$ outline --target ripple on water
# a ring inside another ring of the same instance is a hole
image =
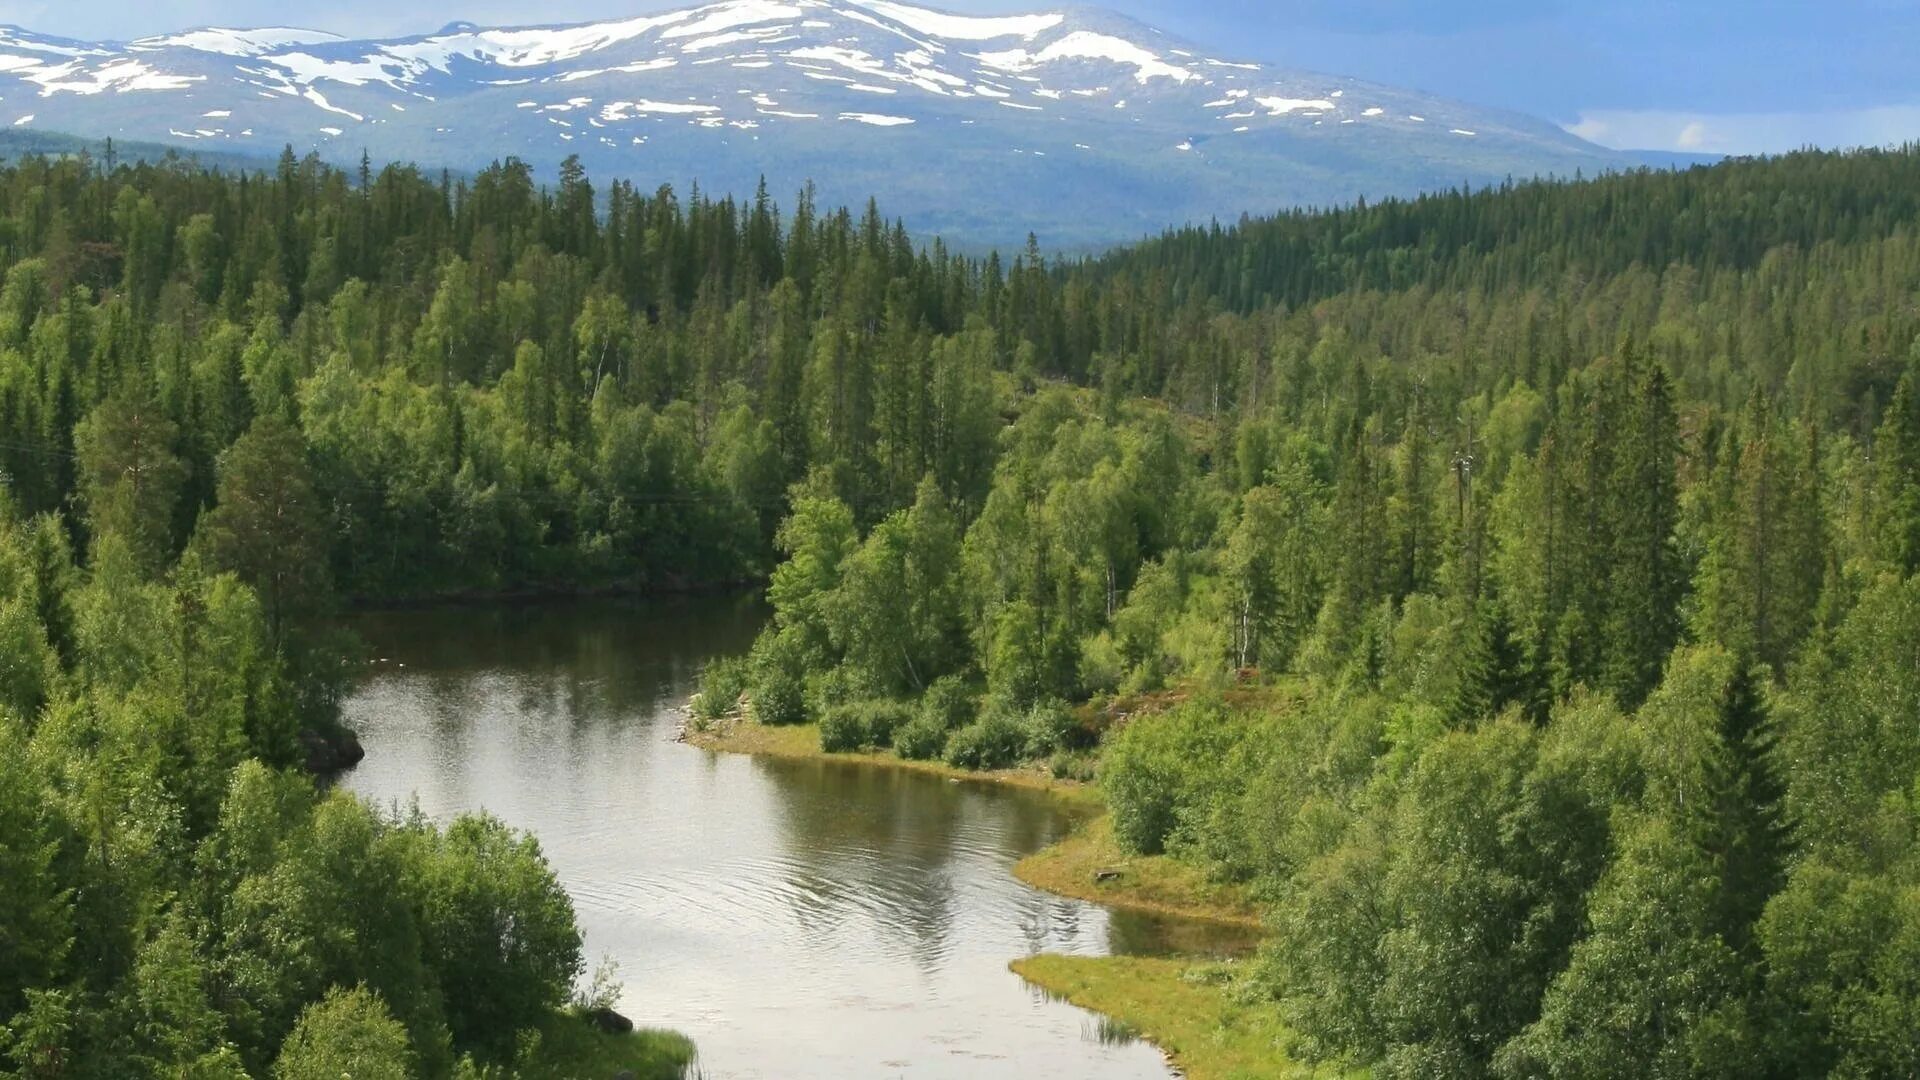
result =
[[[1117,941],[1137,949],[1138,928],[1121,935],[1105,910],[1036,892],[1011,878],[1013,861],[1065,832],[1066,820],[1047,798],[891,770],[811,762],[772,762],[710,754],[672,742],[672,703],[684,700],[707,656],[745,649],[760,622],[754,609],[713,602],[651,606],[611,602],[357,617],[355,627],[394,663],[373,667],[346,707],[370,754],[344,785],[380,803],[418,801],[436,817],[481,807],[535,834],[576,904],[589,961],[611,954],[626,982],[622,1008],[640,1022],[679,1028],[699,1043],[702,1070],[713,1077],[986,1076],[1165,1078],[1169,1069],[1152,1048],[1106,1037],[1091,1014],[1030,993],[1005,964],[1035,950],[1103,954]]]

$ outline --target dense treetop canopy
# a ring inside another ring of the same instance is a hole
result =
[[[1819,154],[1457,194],[1181,231],[1096,260],[958,256],[864,213],[595,185],[571,162],[551,189],[512,160],[460,181],[399,166],[350,174],[288,156],[269,174],[32,158],[0,168],[0,880],[0,1068],[19,1076],[307,1076],[305,1059],[389,1076],[538,1068],[539,1040],[581,967],[572,913],[533,841],[485,818],[437,826],[317,792],[293,770],[335,728],[346,653],[325,618],[338,603],[506,590],[766,584],[774,618],[750,657],[711,672],[708,699],[777,722],[817,720],[833,748],[879,746],[974,767],[1034,758],[1102,775],[1123,841],[1256,884],[1271,903],[1276,943],[1248,984],[1299,1033],[1295,1054],[1373,1065],[1382,1075],[1911,1075],[1918,1046],[1920,680],[1920,151]],[[1112,726],[1085,705],[1173,688],[1191,704]]]

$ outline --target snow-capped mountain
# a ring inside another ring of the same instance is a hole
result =
[[[1628,162],[1542,121],[1340,77],[1277,69],[1192,45],[1107,11],[1075,9],[996,17],[964,16],[885,0],[733,0],[589,25],[491,29],[456,23],[426,37],[360,42],[313,30],[204,28],[124,43],[85,43],[0,27],[0,125],[272,155],[288,144],[340,162],[397,159],[465,171],[514,154],[548,173],[577,153],[593,175],[747,193],[763,174],[778,195],[815,180],[823,203],[858,202],[872,194],[915,227],[970,241],[1016,242],[1032,229],[1055,245],[1100,244],[1181,222],[1518,176],[1602,169]]]

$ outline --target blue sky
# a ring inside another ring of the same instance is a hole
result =
[[[1859,145],[1920,138],[1920,2],[1913,0],[1256,0],[1092,0],[1219,50],[1302,68],[1355,76],[1542,115],[1602,144],[1616,147],[1741,153],[1785,150],[1804,145]],[[200,25],[303,25],[359,37],[429,32],[458,18],[490,25],[582,21],[683,5],[655,0],[327,0],[0,0],[0,20],[47,32],[90,38],[124,38]],[[1043,10],[1046,0],[937,0],[936,6],[971,12]]]

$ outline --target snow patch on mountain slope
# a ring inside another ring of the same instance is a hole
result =
[[[129,48],[134,51],[150,51],[172,48],[186,49],[231,56],[252,57],[298,45],[316,45],[346,40],[332,33],[294,28],[269,28],[239,29],[207,27],[167,36],[143,38],[130,43]]]
[[[1258,97],[1253,99],[1255,103],[1269,110],[1270,116],[1282,116],[1295,111],[1308,110],[1331,111],[1336,108],[1335,103],[1327,99],[1308,99],[1279,97]]]
[[[182,90],[205,80],[205,76],[185,76],[159,72],[137,60],[121,59],[88,71],[73,62],[27,76],[28,80],[41,84],[40,97],[50,97],[59,92],[70,92],[83,95],[96,95],[110,90],[119,92]]]
[[[402,59],[369,54],[357,60],[332,60],[301,52],[289,52],[265,58],[266,62],[285,73],[282,78],[298,84],[311,84],[322,79],[352,86],[363,86],[378,83],[394,86],[420,69]]]
[[[661,27],[672,27],[707,9],[694,9],[613,22],[554,28],[470,30],[381,46],[379,51],[417,70],[449,71],[453,59],[460,58],[512,67],[537,67],[559,63],[619,44]],[[267,59],[278,63],[283,58],[274,56]]]
[[[699,16],[690,22],[683,22],[662,32],[661,37],[665,39],[714,35],[739,27],[802,17],[803,12],[799,7],[770,0],[733,0],[731,2],[695,10],[689,14]]]
[[[313,104],[325,111],[349,117],[357,122],[364,122],[364,116],[334,105],[319,91],[312,87],[307,87],[302,95]]]
[[[914,7],[885,0],[853,0],[859,5],[923,34],[953,40],[982,41],[1008,37],[1019,37],[1028,40],[1061,24],[1066,18],[1061,14],[1041,14],[994,17],[964,16]]]
[[[1157,78],[1168,78],[1182,84],[1200,78],[1193,70],[1169,63],[1153,52],[1124,39],[1090,31],[1072,31],[1034,53],[1021,49],[981,53],[976,58],[991,67],[1012,72],[1023,72],[1063,60],[1083,60],[1106,61],[1134,67],[1136,80],[1143,85]]]
[[[852,121],[879,127],[892,127],[914,124],[915,120],[911,118],[878,114],[847,112],[842,112],[838,118],[843,121]]]
[[[634,119],[629,113],[681,115],[699,115],[719,113],[719,106],[691,103],[660,102],[642,99],[637,101],[622,101],[610,102],[601,109],[599,115],[602,120],[612,122]]]
[[[83,43],[59,41],[43,38],[15,27],[0,27],[0,47],[11,48],[62,56],[77,57],[110,55],[110,51]]]

